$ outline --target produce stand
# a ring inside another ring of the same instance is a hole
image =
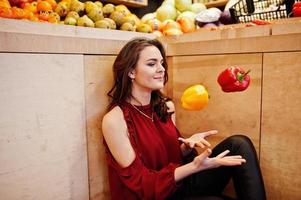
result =
[[[119,50],[129,39],[139,36],[155,38],[153,34],[58,25],[46,23],[36,23],[20,20],[0,19],[0,91],[2,95],[0,103],[1,117],[1,163],[0,180],[2,197],[8,199],[54,199],[60,198],[79,200],[85,199],[98,200],[109,198],[107,171],[101,131],[101,119],[106,111],[107,99],[106,94],[112,83],[112,64]],[[300,18],[277,20],[271,25],[248,27],[243,24],[229,25],[217,30],[200,29],[195,32],[182,35],[160,38],[167,50],[170,78],[165,90],[167,94],[173,98],[177,111],[177,124],[181,132],[187,136],[196,131],[214,129],[218,129],[220,133],[209,140],[214,144],[233,133],[243,133],[249,136],[254,143],[259,157],[269,199],[299,199],[301,179],[298,175],[300,160],[290,158],[301,153],[299,146],[301,138],[300,132],[301,95],[300,70],[301,56],[301,27]],[[230,94],[222,93],[216,82],[218,72],[231,65],[240,65],[251,69],[252,82],[249,89],[242,93]],[[180,107],[180,97],[183,89],[199,81],[208,88],[211,97],[207,108],[198,112],[187,112]]]

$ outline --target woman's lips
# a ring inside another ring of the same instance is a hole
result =
[[[154,79],[159,80],[163,80],[165,78],[163,77],[154,77]]]

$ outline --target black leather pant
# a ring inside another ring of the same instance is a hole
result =
[[[224,140],[213,149],[210,157],[213,157],[228,149],[231,152],[227,155],[240,155],[248,161],[240,166],[221,167],[202,171],[187,178],[183,181],[183,186],[180,192],[182,196],[182,199],[218,199],[218,197],[223,200],[222,192],[232,177],[237,198],[241,200],[265,200],[266,198],[264,184],[258,161],[257,155],[254,147],[251,141],[248,137],[241,135],[234,135]]]

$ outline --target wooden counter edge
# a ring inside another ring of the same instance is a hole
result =
[[[155,35],[142,33],[114,30],[110,30],[62,25],[7,19],[0,19],[0,52],[62,53],[91,54],[102,54],[104,55],[111,54],[115,55],[126,42],[132,38],[137,37],[142,37],[155,38]],[[296,51],[300,50],[300,40],[301,28],[300,18],[293,19],[280,20],[272,25],[250,27],[246,28],[243,24],[238,24],[231,26],[226,26],[222,29],[213,31],[199,30],[195,32],[173,37],[161,37],[160,40],[167,49],[167,56],[182,55],[209,54],[230,53],[260,52],[275,51]]]
[[[203,41],[185,42],[181,43],[169,43],[168,47],[167,56],[181,56],[194,55],[219,54],[242,53],[247,53],[270,52],[297,51],[301,51],[301,32],[296,34],[276,35],[257,37],[244,38],[230,39],[217,40]]]

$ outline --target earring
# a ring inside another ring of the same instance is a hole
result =
[[[130,74],[132,75],[129,75],[129,77],[131,80],[131,82],[133,82],[135,78],[134,75]]]

